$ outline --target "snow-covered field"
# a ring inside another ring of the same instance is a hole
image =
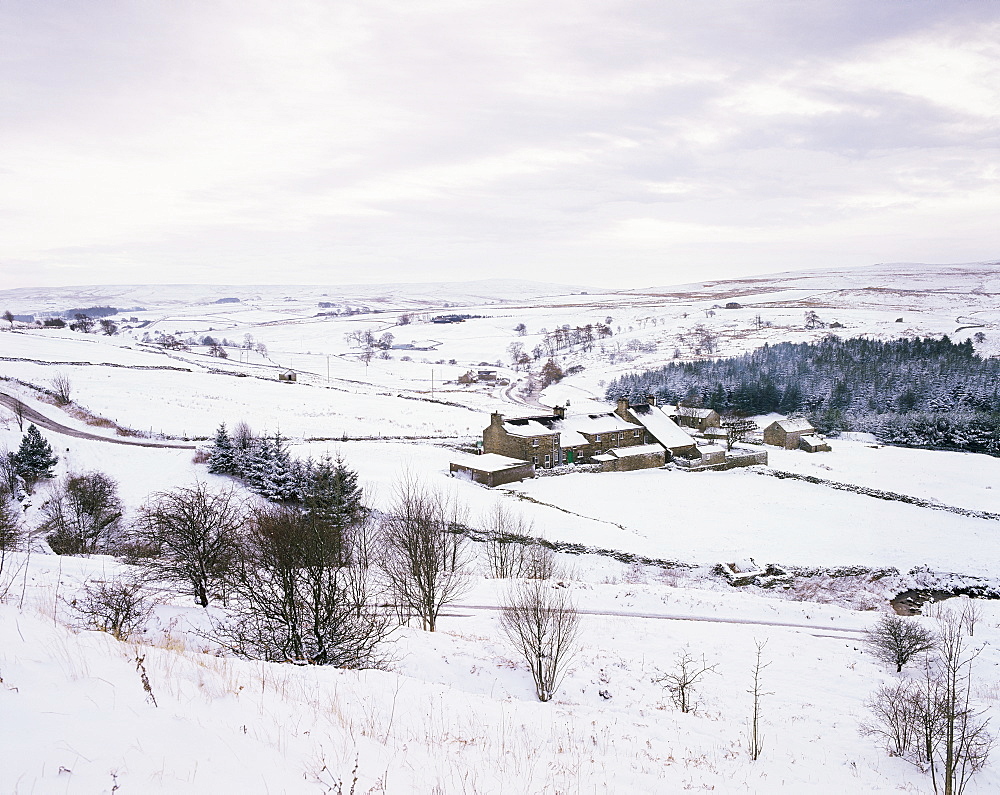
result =
[[[746,470],[692,473],[668,469],[541,478],[492,490],[448,477],[448,463],[470,453],[492,411],[524,416],[540,409],[523,401],[507,347],[519,341],[529,353],[554,328],[607,322],[615,333],[592,348],[557,353],[560,364],[584,368],[539,396],[546,406],[570,401],[572,411],[602,406],[603,385],[619,373],[693,356],[682,338],[697,323],[717,331],[724,355],[779,341],[816,339],[801,321],[807,309],[843,324],[842,335],[954,334],[957,327],[982,323],[984,355],[1000,353],[1000,316],[991,305],[997,267],[882,266],[868,271],[786,274],[760,280],[586,295],[576,288],[510,283],[373,288],[66,288],[49,294],[0,290],[0,303],[19,314],[110,303],[149,324],[111,337],[25,328],[0,333],[0,388],[65,426],[106,437],[114,431],[86,424],[43,399],[56,373],[71,378],[74,403],[121,426],[176,438],[209,437],[221,422],[289,436],[293,456],[341,454],[360,476],[370,506],[386,509],[400,480],[411,476],[460,500],[473,527],[499,502],[532,521],[535,536],[689,564],[678,568],[630,565],[599,555],[559,555],[563,584],[584,614],[580,650],[554,702],[537,703],[527,669],[504,639],[494,610],[509,583],[487,578],[481,560],[468,576],[469,590],[432,635],[407,626],[396,631],[389,670],[362,672],[248,662],[207,653],[205,611],[167,593],[143,636],[127,644],[75,626],[69,602],[87,580],[107,578],[127,567],[111,557],[78,558],[19,552],[5,565],[6,598],[0,601],[0,792],[180,792],[590,793],[601,792],[924,792],[929,778],[857,731],[870,692],[895,678],[859,642],[914,566],[996,580],[1000,522]],[[824,455],[769,449],[769,469],[888,491],[955,508],[1000,513],[1000,458],[879,446],[845,438]],[[116,479],[129,517],[151,493],[197,482],[228,486],[193,460],[194,450],[129,446],[44,432],[61,458],[57,474],[97,470]],[[788,590],[734,589],[708,572],[718,562],[747,559],[806,568],[896,567],[902,575],[876,582],[803,580]],[[680,714],[655,682],[684,647],[718,667],[704,681],[696,714]],[[973,641],[986,647],[976,664],[975,698],[992,714],[1000,697],[1000,607],[987,601]],[[752,763],[745,749],[749,678],[757,641],[766,641],[764,754]],[[211,358],[204,347],[163,353],[141,340],[156,329],[182,338],[250,336],[267,351],[231,349],[226,361]],[[344,335],[358,329],[391,330],[397,344],[431,339],[434,350],[394,349],[364,364]],[[0,405],[0,448],[15,449],[22,436],[13,413]],[[455,384],[459,374],[493,368],[512,385]],[[1000,764],[993,762],[973,779],[969,793],[1000,789]],[[41,484],[23,505],[26,524],[36,523],[48,487]],[[319,300],[380,313],[316,317]],[[428,322],[441,312],[481,315],[458,325]],[[296,384],[276,381],[286,367],[298,372]],[[241,297],[241,304],[213,304],[221,296]]]

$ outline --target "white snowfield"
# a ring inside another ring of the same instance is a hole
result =
[[[512,583],[489,578],[480,549],[460,603],[447,609],[436,634],[404,626],[394,634],[388,670],[363,672],[252,662],[221,655],[208,636],[221,602],[204,611],[187,596],[154,588],[162,603],[143,634],[127,644],[76,626],[71,602],[85,583],[128,571],[116,558],[13,553],[0,575],[0,793],[532,793],[849,793],[929,792],[930,778],[858,731],[871,692],[898,679],[861,644],[862,631],[889,611],[888,599],[916,581],[906,575],[914,567],[998,580],[1000,521],[933,507],[1000,514],[1000,458],[884,447],[869,438],[831,439],[832,452],[813,454],[768,447],[769,468],[695,473],[671,469],[546,477],[493,489],[448,476],[449,462],[467,460],[493,410],[510,417],[538,415],[569,400],[568,415],[608,412],[603,386],[619,373],[696,357],[682,339],[699,323],[715,329],[724,355],[783,340],[810,341],[831,330],[804,330],[803,313],[813,310],[845,337],[984,332],[981,354],[1000,353],[1000,315],[985,292],[1000,284],[994,265],[912,266],[777,275],[756,280],[584,295],[576,288],[504,282],[413,287],[88,287],[45,292],[0,291],[0,306],[20,314],[110,303],[151,324],[110,337],[24,328],[0,333],[1,389],[70,428],[112,436],[42,399],[56,373],[69,376],[76,405],[121,426],[177,437],[210,437],[221,422],[289,436],[293,456],[341,455],[359,474],[371,507],[388,510],[401,480],[410,476],[457,499],[473,528],[499,503],[533,523],[532,534],[557,542],[691,564],[677,567],[642,566],[595,554],[560,554],[557,582],[583,611],[579,652],[553,702],[538,703],[526,665],[505,640],[495,609]],[[194,451],[131,447],[43,432],[61,458],[56,473],[102,471],[117,480],[128,519],[154,493],[201,481],[218,490],[235,484],[194,462]],[[525,373],[511,369],[508,345],[520,342],[529,354],[554,329],[609,322],[613,336],[554,355],[561,366],[584,368],[535,397],[520,395]],[[801,577],[789,589],[733,588],[708,572],[716,563],[753,560],[762,566],[897,568],[900,576]],[[978,600],[982,615],[970,647],[983,649],[974,666],[974,703],[1000,724],[1000,603]],[[717,668],[700,683],[695,714],[680,714],[657,682],[684,648]],[[162,353],[141,343],[144,331],[264,343],[268,353],[231,348],[228,361],[213,359],[204,347]],[[759,640],[764,646],[763,756],[751,763],[745,750],[751,667]],[[442,343],[432,352],[394,350],[365,364],[345,335],[359,329]],[[931,505],[913,505],[769,473],[789,473],[919,498]],[[1000,791],[1000,762],[992,759],[967,787],[968,794]],[[14,413],[0,405],[0,449],[15,450],[22,436]],[[49,485],[41,484],[22,506],[25,524],[37,527]],[[459,374],[495,368],[511,385],[453,383]],[[315,317],[321,301],[377,313]],[[462,323],[431,324],[432,315],[482,315]],[[296,383],[278,383],[277,373],[291,367]],[[239,304],[211,303],[231,295]],[[933,629],[933,618],[911,619]]]

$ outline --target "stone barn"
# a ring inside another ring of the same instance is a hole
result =
[[[691,428],[703,433],[710,427],[719,427],[721,423],[721,418],[718,412],[712,409],[677,406],[675,415],[677,424],[683,427]]]
[[[815,430],[808,420],[804,418],[777,420],[766,427],[763,432],[764,443],[791,450],[799,449],[801,437],[815,434]]]
[[[491,487],[514,482],[518,482],[535,476],[534,465],[530,462],[491,453],[484,454],[455,462],[450,463],[450,476],[472,481]]]

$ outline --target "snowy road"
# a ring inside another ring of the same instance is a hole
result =
[[[842,637],[825,634],[831,632],[849,633],[843,638],[848,639],[863,636],[867,630],[861,629],[813,624],[792,623],[755,619],[728,618],[724,617],[675,614],[645,613],[618,611],[606,611],[578,609],[578,614],[602,617],[617,617],[622,618],[701,622],[748,625],[756,625],[809,630],[821,637]],[[472,610],[499,611],[502,607],[491,605],[454,604],[453,610]],[[442,616],[461,618],[469,616],[458,613],[442,613]]]
[[[66,426],[42,414],[14,396],[0,391],[0,403],[15,412],[19,401],[24,419],[43,429],[78,438],[118,444],[153,448],[194,449],[197,445],[146,441],[135,439],[110,437],[92,433]]]

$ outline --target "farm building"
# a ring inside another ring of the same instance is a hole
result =
[[[700,432],[705,432],[709,427],[720,427],[721,418],[717,411],[710,409],[678,406],[674,412],[674,416],[678,425],[695,429]]]
[[[667,461],[677,457],[697,455],[695,441],[688,433],[670,418],[667,413],[657,406],[653,396],[648,396],[646,402],[630,405],[626,399],[619,399],[615,412],[620,418],[644,427],[646,442],[654,442],[662,446],[667,452]]]
[[[452,476],[462,478],[491,487],[507,483],[518,482],[527,478],[535,477],[534,466],[531,462],[490,453],[484,454],[466,459],[460,462],[450,462],[450,472]]]
[[[800,439],[804,436],[815,434],[815,430],[809,421],[804,418],[777,420],[766,427],[763,432],[764,443],[791,450],[799,448]]]
[[[609,449],[606,453],[593,456],[593,460],[601,464],[601,471],[609,471],[624,472],[663,466],[666,462],[666,452],[659,444],[648,444]]]
[[[827,452],[831,451],[830,445],[821,436],[810,434],[800,436],[799,443],[799,448],[807,452]]]

